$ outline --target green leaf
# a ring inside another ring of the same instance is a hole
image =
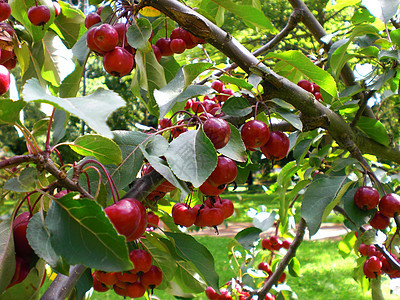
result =
[[[79,279],[75,287],[76,300],[82,300],[86,299],[85,297],[85,293],[90,290],[93,285],[93,280],[92,273],[91,269],[86,269]]]
[[[174,56],[169,56],[165,57],[162,57],[159,63],[163,67],[165,75],[166,81],[166,82],[170,82],[176,75],[178,71],[181,67],[177,61],[175,60]]]
[[[198,270],[200,274],[209,286],[213,287],[215,290],[219,289],[219,277],[215,270],[215,266],[214,259],[212,255],[206,247],[195,240],[192,236],[182,233],[165,232],[165,234],[170,240],[174,242],[177,251],[180,256],[184,259],[192,263]]]
[[[128,44],[134,48],[137,49],[144,49],[146,46],[148,42],[151,35],[152,30],[152,26],[150,22],[145,18],[139,18],[130,26],[128,28],[126,32],[126,36]]]
[[[244,89],[251,90],[253,87],[253,85],[245,80],[241,78],[238,78],[226,75],[225,75],[218,77],[218,80],[222,81],[222,82],[236,85],[236,86]]]
[[[0,272],[0,291],[4,291],[11,281],[14,273],[9,270],[15,270],[16,265],[14,247],[13,232],[11,224],[11,219],[8,219],[0,223],[0,267],[1,265]]]
[[[56,109],[53,116],[53,130],[52,141],[51,145],[53,146],[57,144],[65,135],[66,131],[65,130],[66,125],[67,127],[68,119],[67,114],[64,110]]]
[[[322,89],[335,98],[337,96],[337,92],[336,83],[333,77],[327,72],[313,64],[304,54],[299,51],[294,50],[290,50],[282,53],[276,52],[271,52],[265,57],[268,58],[278,59],[285,62],[290,65],[293,69],[302,72],[306,76],[312,81],[319,85],[321,89]]]
[[[143,154],[146,159],[155,170],[160,174],[168,181],[175,186],[181,190],[182,196],[182,197],[186,197],[187,195],[191,193],[185,182],[183,182],[176,178],[176,177],[168,166],[166,161],[159,157],[150,155],[148,153],[144,148],[143,146],[139,146]]]
[[[398,9],[400,2],[400,0],[363,0],[362,3],[369,11],[371,14],[385,23],[389,22],[391,18],[395,15]]]
[[[348,6],[352,6],[357,4],[360,3],[361,0],[338,0],[334,2],[328,2],[326,8],[328,11],[333,10],[338,11]]]
[[[228,123],[230,127],[231,131],[231,135],[227,145],[220,149],[218,149],[218,152],[232,159],[233,160],[240,162],[246,162],[247,160],[247,154],[245,146],[242,139],[241,140],[241,135],[239,131],[236,127],[229,123]]]
[[[106,123],[106,121],[110,114],[117,109],[124,106],[125,102],[119,95],[114,92],[100,88],[90,95],[82,97],[70,98],[61,98],[50,95],[41,87],[39,81],[36,79],[30,79],[24,86],[23,90],[24,100],[28,102],[32,101],[37,102],[47,103],[64,110],[72,114],[86,122],[87,125],[97,132],[107,137],[112,138],[112,134]]]
[[[76,200],[72,198],[77,194],[75,193],[69,193],[60,199],[55,199],[49,210],[45,220],[45,224],[49,231],[51,236],[51,243],[56,253],[64,258],[67,263],[72,264],[82,264],[88,267],[110,272],[128,270],[134,267],[129,259],[125,236],[118,235],[114,227],[107,217],[99,204],[92,200],[84,198]]]
[[[224,113],[234,117],[241,117],[249,115],[252,111],[252,109],[247,99],[243,97],[230,97],[229,99],[225,101],[222,107],[222,110]]]
[[[341,187],[333,201],[329,203],[329,204],[325,209],[322,219],[323,220],[327,219],[326,218],[337,204],[339,204],[339,203],[344,195],[350,187],[350,186],[354,184],[354,182],[350,181],[341,186]]]
[[[352,165],[358,163],[358,162],[356,159],[352,158],[338,158],[340,159],[335,159],[332,164],[332,169],[330,169],[334,172],[337,172],[343,169],[349,165]]]
[[[85,65],[80,65],[79,62],[76,62],[74,71],[71,73],[65,78],[63,80],[60,86],[59,91],[59,96],[62,98],[66,98],[75,97],[77,94],[80,88],[81,79],[83,78],[84,66]]]
[[[212,0],[212,1],[228,10],[245,21],[259,28],[270,30],[272,33],[276,33],[277,31],[271,22],[263,13],[263,12],[249,5],[238,5],[234,3],[229,0]]]
[[[296,128],[297,130],[302,131],[303,127],[303,125],[299,116],[300,115],[294,114],[294,113],[277,107],[276,109],[275,107],[275,112],[278,114],[285,120]]]
[[[13,124],[19,121],[19,114],[26,104],[25,102],[21,100],[17,101],[13,101],[9,99],[4,99],[0,100],[0,124],[4,123],[9,124]]]
[[[170,143],[170,146],[165,154],[168,164],[174,173],[180,180],[191,182],[195,187],[199,187],[209,176],[215,168],[217,164],[217,154],[211,142],[204,133],[202,129],[194,130],[188,131],[180,135]]]
[[[113,131],[114,137],[114,142],[116,142],[121,150],[123,160],[121,164],[117,166],[113,165],[108,165],[106,166],[112,177],[119,191],[129,185],[136,177],[138,172],[143,164],[143,156],[141,152],[137,146],[149,137],[147,134],[139,132],[129,131]]]
[[[326,208],[335,198],[339,190],[343,184],[347,176],[321,176],[310,184],[308,188],[304,194],[303,200],[301,208],[301,215],[305,220],[309,229],[310,236],[314,235],[318,230],[320,226],[323,216],[323,214]]]
[[[77,153],[84,156],[92,156],[96,157],[99,162],[103,164],[120,164],[122,161],[122,154],[120,149],[117,144],[112,140],[107,138],[100,135],[85,135],[79,137],[75,140],[73,145],[70,145],[71,149]]]
[[[12,15],[16,20],[22,24],[27,31],[32,37],[34,42],[37,42],[42,39],[48,30],[48,29],[53,22],[55,17],[54,11],[54,7],[51,0],[38,0],[37,2],[33,0],[10,0],[8,3],[10,4]],[[45,25],[41,26],[36,26],[32,24],[28,18],[27,13],[29,8],[36,5],[44,5],[48,7],[51,14],[50,19]]]
[[[36,183],[38,179],[38,170],[35,168],[26,168],[21,172],[20,176],[9,179],[4,185],[3,188],[7,190],[10,190],[16,192],[20,192],[20,193],[33,191],[36,187]]]
[[[361,243],[363,243],[367,245],[379,244],[383,244],[386,240],[386,235],[382,232],[376,229],[372,228],[366,231],[362,234],[360,239]]]
[[[393,43],[394,43],[398,46],[396,47],[400,47],[400,29],[395,29],[390,32],[390,37]]]
[[[64,43],[69,49],[73,47],[80,37],[85,33],[86,29],[84,25],[85,16],[81,10],[74,8],[69,2],[60,1],[59,3],[63,12],[54,19],[54,23],[50,25],[50,28],[56,32],[60,37]]]
[[[154,52],[145,53],[141,51],[137,51],[135,55],[136,67],[136,71],[134,79],[132,80],[132,84],[131,88],[133,93],[142,100],[146,107],[152,115],[159,117],[159,109],[155,99],[153,93],[155,89],[160,89],[166,85],[165,73],[163,68],[158,62],[155,57]]]
[[[289,273],[291,276],[295,277],[299,277],[300,275],[300,264],[299,260],[295,257],[293,257],[289,263],[288,267]]]
[[[385,146],[389,146],[390,140],[388,134],[383,124],[378,120],[362,116],[361,116],[358,122],[357,123],[357,127],[368,136],[377,142]]]
[[[340,241],[338,246],[340,255],[344,258],[348,257],[351,253],[357,240],[357,237],[356,237],[354,232],[350,232]]]
[[[170,293],[174,295],[178,295],[186,296],[190,293],[198,294],[203,292],[207,287],[206,283],[200,278],[198,276],[197,270],[188,262],[179,261],[178,264],[179,267],[176,272],[173,281],[178,285],[181,290],[177,294],[176,288]],[[184,298],[177,298],[180,299],[187,299],[186,297]],[[169,290],[167,288],[167,293]],[[195,297],[195,295],[192,296]]]
[[[77,60],[80,65],[83,66],[85,63],[89,55],[90,51],[90,50],[87,46],[86,39],[87,41],[87,30],[74,45],[72,48],[72,52],[74,56]]]
[[[37,213],[33,215],[28,224],[27,231],[27,236],[29,243],[34,251],[37,255],[48,263],[56,272],[61,273],[68,276],[69,272],[69,266],[65,262],[61,256],[57,255],[53,248],[51,244],[51,240],[50,233],[45,226],[40,213]]]
[[[188,64],[182,67],[183,71],[185,88],[192,84],[193,80],[197,78],[199,75],[213,66],[211,63],[204,63],[200,62],[202,63],[194,63]]]
[[[38,260],[35,266],[31,268],[29,273],[27,277],[20,283],[8,289],[0,295],[0,300],[28,300],[39,299],[40,285],[42,281],[44,275],[45,269],[45,261],[41,260]]]
[[[254,227],[249,227],[242,230],[235,235],[234,239],[245,249],[249,251],[250,249],[254,247],[254,242],[259,239],[259,236],[262,231],[261,229]]]

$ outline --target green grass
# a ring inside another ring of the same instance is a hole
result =
[[[358,283],[352,279],[352,274],[355,263],[355,254],[345,259],[340,256],[337,249],[338,241],[304,241],[298,251],[297,256],[301,265],[301,276],[296,278],[289,275],[287,277],[287,283],[296,293],[299,300],[366,300],[371,299],[370,292],[363,293]],[[227,248],[230,238],[212,237],[195,237],[201,243],[208,247],[216,261],[216,270],[220,277],[220,284],[227,282],[235,274],[229,267]],[[112,291],[101,293],[94,292],[91,299],[100,300],[112,300],[123,299]],[[385,299],[392,300],[399,299],[399,296],[389,295],[389,280],[384,275],[383,286]],[[155,294],[162,300],[176,299],[172,296],[162,291],[155,290]],[[203,293],[195,298],[203,300],[207,299]]]

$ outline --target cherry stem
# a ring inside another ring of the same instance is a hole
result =
[[[367,173],[371,180],[372,179],[374,181],[377,186],[379,186],[384,196],[385,194],[386,196],[386,192],[383,187],[383,186],[379,180],[376,176],[372,171],[373,170],[367,170]]]
[[[115,203],[116,203],[116,199],[120,200],[119,195],[118,195],[115,183],[109,173],[107,169],[99,162],[93,159],[88,159],[81,164],[81,167],[89,163],[93,163],[98,165],[103,171],[106,175],[107,179],[109,183],[113,198],[114,202]]]
[[[49,152],[51,151],[50,143],[50,139],[51,127],[54,115],[56,108],[54,107],[53,109],[50,117],[49,122],[46,138],[45,150]]]
[[[177,114],[182,113],[183,113],[187,114],[191,117],[195,116],[187,111],[183,110],[180,110],[176,112],[168,119],[172,120]]]
[[[265,102],[262,102],[258,101],[256,105],[260,102],[262,104],[265,106],[267,113],[270,125],[270,128],[272,132],[273,130],[273,126],[272,124],[270,112],[268,107]]]
[[[83,172],[82,172],[85,176],[87,181],[88,191],[89,194],[91,194],[91,186],[89,176],[86,171],[87,170],[83,170]],[[97,169],[99,176],[99,183],[101,180],[101,174]],[[92,169],[96,169],[98,168],[94,168]],[[88,168],[90,168],[89,166]]]
[[[60,161],[60,166],[62,167],[64,165],[63,160],[60,153],[58,149],[54,148],[53,149],[56,153]]]
[[[87,178],[88,178],[88,175],[86,171],[87,169],[91,169],[95,170],[98,174],[99,178],[98,186],[96,190],[96,193],[94,198],[96,199],[100,191],[101,185],[101,173],[97,168],[93,166],[88,166],[90,167],[87,167],[84,171]],[[88,191],[90,194],[90,186],[88,181],[88,185],[89,191]],[[115,201],[114,202],[115,204]]]
[[[37,191],[32,191],[34,192],[27,193],[27,194],[21,201],[18,205],[16,209],[16,211],[14,217],[15,219],[15,217],[23,204],[27,198],[28,199],[30,198],[28,197],[36,192]],[[30,205],[29,206],[29,211],[31,217],[32,215],[32,213]]]
[[[257,115],[258,107],[260,101],[257,101],[255,107],[255,112],[254,119],[256,120],[257,119]]]
[[[34,210],[37,204],[41,199],[43,196],[43,195],[42,193],[34,203],[32,206],[32,212]]]

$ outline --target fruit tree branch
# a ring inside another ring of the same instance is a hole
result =
[[[296,254],[298,248],[302,242],[305,234],[306,224],[305,220],[302,217],[298,225],[296,235],[287,252],[280,262],[275,271],[267,280],[261,288],[255,292],[253,292],[253,296],[255,293],[258,297],[258,299],[264,299],[266,295],[272,287],[273,285],[277,283],[280,277],[291,260]]]

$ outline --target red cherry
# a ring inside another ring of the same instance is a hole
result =
[[[127,241],[131,241],[136,239],[140,237],[144,232],[147,224],[147,215],[146,211],[144,207],[138,200],[134,199],[122,199],[116,203],[106,208],[105,207],[105,212],[116,229],[119,233],[127,237]]]
[[[257,120],[251,120],[246,122],[241,129],[241,137],[247,149],[251,148],[253,149],[258,148],[266,144],[270,137],[270,131],[268,125],[261,121]]]
[[[379,193],[375,188],[366,186],[361,186],[363,187],[358,188],[354,196],[354,201],[357,206],[361,209],[364,210],[368,210],[374,208],[378,205],[379,201]]]
[[[6,2],[0,2],[0,21],[3,21],[10,17],[10,13],[11,15],[11,10],[10,5]]]
[[[134,282],[136,283],[129,284],[126,289],[127,293],[127,296],[131,298],[137,298],[141,297],[145,294],[146,290],[146,289],[141,282]]]
[[[22,282],[28,275],[30,270],[29,265],[29,261],[19,256],[15,256],[16,262],[14,274],[9,284],[6,289],[7,289],[13,286]]]
[[[368,252],[369,246],[365,244],[361,243],[358,249],[359,253],[363,256],[368,256]]]
[[[97,46],[99,48],[103,51],[106,52],[112,51],[118,44],[118,33],[114,27],[109,24],[106,24],[106,23],[94,28],[94,42]]]
[[[171,40],[167,38],[160,38],[160,39],[156,41],[155,45],[159,48],[162,56],[169,56],[173,55],[173,52],[170,47]]]
[[[95,276],[97,280],[104,284],[108,286],[110,285],[114,285],[118,281],[116,272],[106,272],[98,270],[95,270],[94,273],[94,278]]]
[[[152,263],[152,258],[150,254],[145,250],[141,249],[134,249],[129,253],[129,257],[135,268],[131,270],[131,273],[137,274],[139,273],[140,275],[150,270]]]
[[[126,272],[120,272],[116,273],[116,276],[118,280],[122,282],[133,283],[137,282],[139,280],[139,276],[137,274],[130,272],[132,271],[128,271]]]
[[[271,236],[270,239],[271,248],[274,250],[279,251],[282,247],[283,245],[281,240],[276,236]]]
[[[205,295],[206,295],[208,299],[213,300],[218,300],[220,296],[212,287],[207,287],[205,291]]]
[[[379,211],[384,215],[388,217],[392,217],[400,212],[400,196],[394,193],[390,193],[382,197],[380,201],[379,202]]]
[[[161,59],[162,55],[160,50],[156,45],[152,45],[152,48],[155,55],[157,61],[159,62]]]
[[[101,18],[100,15],[95,12],[92,12],[87,15],[85,19],[85,27],[88,29],[95,24],[99,23],[101,22]]]
[[[186,49],[186,45],[184,40],[182,39],[172,39],[170,43],[170,48],[173,53],[179,54],[183,53]]]
[[[121,296],[124,297],[128,297],[128,292],[127,290],[128,284],[120,282],[119,282],[113,286],[113,289],[116,294]]]
[[[217,196],[223,193],[223,192],[226,188],[226,185],[222,185],[218,187],[216,187],[211,184],[206,180],[199,188],[199,189],[204,195],[211,196]]]
[[[10,84],[11,80],[10,74],[8,70],[5,66],[1,65],[0,66],[0,95],[2,95],[6,93],[9,89]]]
[[[117,46],[112,51],[108,52],[104,55],[103,62],[104,69],[111,75],[118,77],[124,76],[130,73],[134,67],[134,63],[135,64],[133,55],[131,54],[125,49],[121,47]]]
[[[229,141],[231,133],[231,130],[228,123],[224,120],[219,118],[214,117],[206,120],[203,124],[203,129],[206,135],[211,141],[216,149],[219,149],[224,147]]]
[[[313,82],[312,82],[314,93],[315,96],[315,93],[320,92],[320,86],[317,84]]]
[[[274,131],[270,133],[270,137],[268,141],[264,146],[260,147],[260,149],[265,156],[269,159],[280,160],[287,156],[290,144],[289,139],[286,135],[285,133],[278,131]]]
[[[164,118],[160,120],[159,119],[158,130],[161,130],[172,126],[172,122],[171,119],[167,118]]]
[[[147,217],[148,221],[147,228],[149,227],[153,227],[155,228],[159,226],[160,218],[155,214],[153,214],[155,213],[151,211],[149,212],[148,213],[148,219]]]
[[[381,260],[377,257],[376,256],[372,256],[368,258],[365,263],[365,267],[369,272],[376,273],[380,272],[382,268],[382,264]]]
[[[279,283],[283,283],[286,279],[286,274],[284,271],[278,280]]]
[[[158,267],[154,265],[152,265],[149,271],[145,272],[141,277],[141,283],[147,288],[153,289],[157,287],[161,284],[163,278],[163,274],[161,269]]]
[[[317,100],[320,102],[324,100],[323,99],[322,96],[320,92],[316,92],[315,91],[314,96],[316,99]]]
[[[177,125],[183,125],[180,127],[178,127],[171,129],[171,133],[174,138],[176,138],[181,134],[188,131],[187,127],[184,123],[183,121],[179,121]]]
[[[221,92],[223,93],[215,96],[216,100],[220,102],[224,102],[232,96],[234,95],[234,92],[230,89],[225,89]]]
[[[271,269],[269,264],[265,262],[261,262],[260,264],[259,262],[258,269],[259,269],[264,271],[269,274],[271,273]]]
[[[95,32],[97,28],[95,27],[93,27],[89,29],[87,33],[86,43],[88,48],[93,51],[97,54],[101,56],[103,56],[106,52],[99,48],[95,42],[94,35]]]
[[[221,208],[224,214],[224,218],[226,219],[230,217],[234,212],[234,206],[231,200],[227,199],[221,199]]]
[[[1,65],[3,65],[9,70],[11,70],[15,68],[17,63],[17,58],[15,57],[10,59],[9,59],[5,62]]]
[[[205,226],[212,227],[217,226],[223,223],[224,219],[224,215],[222,210],[219,208],[213,207],[215,208],[206,208],[200,211],[201,218],[205,225]]]
[[[95,276],[95,272],[92,273],[93,281],[93,286],[94,290],[98,291],[99,292],[104,292],[110,289],[104,284],[98,280]]]
[[[189,227],[193,225],[196,219],[196,212],[190,208],[191,207],[182,203],[178,203],[174,205],[172,212],[172,216],[175,224],[187,227]]]
[[[285,249],[289,249],[290,245],[291,245],[291,241],[289,240],[285,240],[283,241],[282,242],[282,247]]]
[[[218,156],[218,160],[216,168],[213,171],[208,178],[207,181],[211,184],[217,187],[221,185],[226,184],[233,182],[236,178],[237,174],[237,167],[234,161],[231,159],[227,157],[223,156]]]
[[[128,24],[124,23],[117,23],[113,25],[114,29],[117,31],[118,35],[118,45],[121,46],[122,46],[124,42],[127,44],[126,39],[126,33],[128,26]]]
[[[374,245],[368,245],[367,254],[369,257],[373,256],[377,256],[379,252]]]
[[[224,83],[218,80],[216,80],[212,82],[211,87],[211,88],[215,89],[218,93],[222,93],[222,92],[224,89]]]
[[[383,230],[387,228],[389,226],[390,222],[390,218],[384,215],[379,211],[377,211],[374,216],[370,221],[369,223],[373,228]]]
[[[26,236],[26,232],[29,221],[31,217],[30,212],[23,212],[17,216],[13,222],[13,235],[14,241],[15,251],[17,255],[24,259],[29,260],[33,250],[29,244]]]
[[[312,82],[305,80],[301,80],[296,84],[305,90],[311,93],[314,93],[314,84]]]
[[[171,33],[170,37],[171,41],[175,39],[182,39],[185,43],[185,48],[187,49],[191,49],[197,45],[197,43],[193,42],[193,40],[191,38],[190,33],[185,30],[185,29],[178,27],[179,28],[175,28]]]
[[[269,238],[264,238],[261,243],[263,249],[266,250],[273,250],[272,247],[271,243]]]
[[[46,24],[50,19],[51,13],[50,15],[50,11],[48,7],[44,5],[40,5],[38,6],[34,6],[29,8],[27,13],[29,21],[34,25],[37,26],[42,26]]]

